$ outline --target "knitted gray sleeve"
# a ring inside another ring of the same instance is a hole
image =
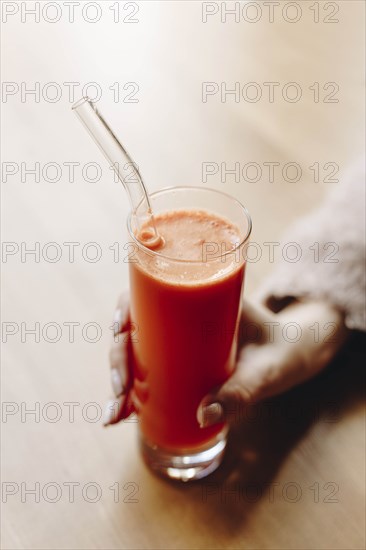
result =
[[[343,182],[336,187],[318,209],[298,222],[288,230],[281,244],[287,252],[258,291],[258,297],[264,301],[289,297],[307,297],[323,299],[338,307],[344,312],[346,325],[351,329],[366,330],[365,296],[366,288],[365,265],[366,261],[365,244],[365,171],[363,163],[355,165]],[[292,246],[287,243],[297,243]]]

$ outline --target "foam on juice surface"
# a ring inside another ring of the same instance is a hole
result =
[[[178,283],[188,284],[202,280],[216,279],[231,271],[243,263],[236,254],[223,255],[236,249],[242,238],[239,228],[229,221],[213,213],[201,210],[175,210],[156,215],[154,218],[157,231],[162,238],[160,245],[151,249],[158,254],[152,255],[138,253],[139,259],[149,274],[161,277],[165,280]],[[140,237],[149,232],[148,224],[141,228],[141,232],[135,236],[143,241]],[[181,261],[176,263],[169,259]]]

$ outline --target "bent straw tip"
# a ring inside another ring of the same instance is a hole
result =
[[[144,229],[137,235],[138,241],[146,247],[153,250],[162,247],[165,243],[165,242],[162,236],[158,234],[156,230],[149,230]]]

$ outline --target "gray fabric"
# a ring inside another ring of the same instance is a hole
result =
[[[266,300],[271,297],[278,299],[288,296],[317,298],[326,300],[338,307],[344,312],[346,325],[351,329],[366,330],[365,296],[366,290],[365,267],[365,170],[363,162],[359,162],[353,168],[329,195],[318,209],[298,222],[286,232],[281,245],[295,241],[301,248],[301,258],[296,262],[292,263],[283,259],[257,292],[261,300]],[[296,248],[288,248],[290,259],[296,258]]]

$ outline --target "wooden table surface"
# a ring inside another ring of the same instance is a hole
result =
[[[247,205],[254,222],[253,241],[263,247],[262,259],[248,266],[246,293],[249,297],[273,267],[263,242],[276,242],[289,224],[314,207],[335,184],[329,178],[341,179],[349,163],[363,151],[364,3],[356,1],[279,3],[272,23],[265,3],[240,3],[239,21],[224,13],[221,3],[181,2],[79,2],[70,23],[70,8],[65,2],[39,3],[39,23],[29,11],[35,2],[2,2],[2,78],[4,82],[2,110],[2,225],[3,255],[2,304],[1,547],[5,549],[202,549],[206,548],[333,549],[365,548],[365,432],[362,357],[357,337],[332,368],[317,379],[248,413],[246,421],[232,433],[224,465],[206,481],[183,485],[167,482],[152,475],[143,465],[136,445],[137,420],[102,429],[101,408],[111,393],[107,359],[113,310],[119,291],[128,285],[125,256],[127,200],[103,159],[70,110],[73,85],[76,100],[84,93],[101,95],[99,107],[138,162],[150,189],[186,184],[206,185],[231,193]],[[239,163],[239,179],[223,172]],[[210,83],[212,94],[202,101],[203,83]],[[239,83],[240,97],[224,94]],[[274,182],[267,170],[276,161]],[[203,178],[208,166],[217,173]],[[301,167],[299,182],[292,174]],[[270,82],[275,96],[269,98]]]

